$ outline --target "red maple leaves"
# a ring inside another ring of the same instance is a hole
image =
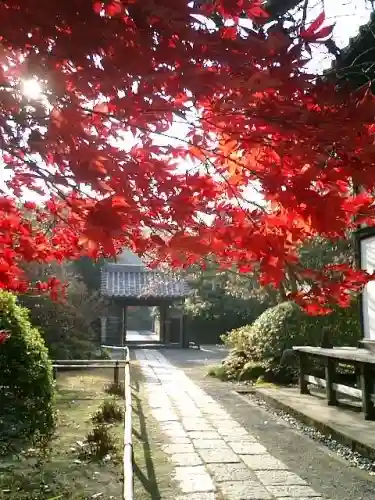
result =
[[[10,334],[10,332],[6,330],[0,330],[0,345],[4,343],[9,338]]]
[[[22,292],[30,286],[22,275],[22,262],[71,259],[83,254],[95,257],[117,253],[124,245],[181,267],[197,261],[206,253],[213,253],[223,266],[237,265],[242,270],[256,269],[262,283],[279,288],[288,272],[293,272],[297,279],[305,279],[310,271],[299,266],[298,249],[302,243],[317,235],[333,238],[342,237],[358,223],[373,224],[374,101],[370,94],[353,95],[330,84],[316,81],[301,70],[304,44],[318,42],[330,35],[333,27],[322,27],[325,15],[321,15],[297,37],[272,23],[257,31],[239,29],[239,18],[245,14],[259,25],[268,19],[259,0],[188,2],[184,0],[126,0],[48,2],[44,0],[2,1],[1,6],[2,31],[1,35],[0,130],[2,158],[6,166],[5,189],[0,204],[0,287]],[[348,267],[339,271],[325,270],[313,276],[318,286],[296,295],[295,299],[307,303],[327,302],[329,294],[344,306],[349,290],[357,290],[365,280]],[[21,94],[21,81],[35,77],[43,84],[44,95],[36,100]],[[213,30],[206,18],[214,13],[232,24]],[[35,206],[21,202],[31,192],[37,194]],[[56,293],[57,282],[38,285]],[[362,185],[363,193],[355,196],[352,185]]]
[[[325,20],[325,14],[323,11],[310,25],[307,29],[303,29],[300,34],[301,38],[307,42],[312,42],[316,43],[331,36],[333,30],[335,25],[331,25],[323,27],[322,26]]]

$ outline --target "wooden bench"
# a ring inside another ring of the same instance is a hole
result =
[[[301,394],[309,394],[308,384],[312,384],[325,389],[328,405],[338,405],[337,396],[338,393],[344,394],[361,401],[362,411],[366,420],[375,420],[375,405],[374,383],[375,361],[375,354],[363,348],[327,348],[307,346],[296,346],[292,349],[299,355],[300,370],[299,377],[299,386]],[[343,384],[336,383],[335,378],[336,366],[339,362],[354,366],[359,374],[360,388],[351,387]],[[323,359],[325,370],[325,377],[324,379],[313,376],[308,373],[309,369],[308,356]]]

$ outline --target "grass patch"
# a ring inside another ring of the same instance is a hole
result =
[[[280,386],[274,383],[265,381],[265,380],[260,377],[257,381],[256,380],[255,386],[259,388],[279,388]]]
[[[92,415],[96,412],[106,395],[104,389],[113,376],[113,369],[92,369],[83,371],[72,371],[59,373],[57,380],[57,393],[58,427],[47,454],[43,456],[36,450],[26,450],[21,455],[5,457],[4,464],[0,466],[0,498],[6,500],[83,500],[96,497],[105,500],[120,498],[122,489],[122,464],[119,456],[114,456],[106,462],[86,462],[78,458],[77,442],[83,442],[92,429]],[[121,434],[122,423],[114,432]]]
[[[210,366],[207,371],[207,375],[218,379],[222,381],[250,382],[254,383],[263,379],[266,370],[258,363],[250,361],[246,362],[242,367],[241,362],[237,367],[237,360],[234,356],[234,362],[232,365],[228,362],[223,364]]]
[[[225,366],[221,364],[222,365],[214,365],[209,367],[207,373],[207,375],[218,379],[223,381],[227,381],[229,379],[228,378]]]
[[[99,408],[92,417],[93,424],[103,424],[107,423],[108,424],[116,422],[121,422],[124,416],[124,412],[123,405],[121,407],[116,400],[117,399],[111,398],[113,399],[108,399],[104,400]]]
[[[123,473],[122,469],[123,423],[111,418],[112,424],[103,426],[103,422],[95,422],[95,417],[106,406],[106,420],[109,407],[108,394],[105,390],[110,384],[113,376],[113,369],[91,369],[93,370],[60,372],[57,379],[58,391],[57,401],[58,415],[58,427],[48,455],[43,456],[36,450],[28,450],[19,455],[3,457],[0,463],[0,500],[87,500],[91,499],[106,500],[117,500],[122,497]],[[161,432],[149,406],[141,372],[135,361],[131,366],[133,405],[134,496],[138,500],[154,500],[174,498],[181,493],[172,480],[173,467],[168,457],[162,450],[162,446],[168,442]],[[100,460],[96,457],[83,453],[90,435],[95,446],[101,443],[103,447],[114,446],[109,459]],[[120,397],[113,397],[111,401],[115,400],[120,407],[124,404]],[[108,440],[107,430],[111,434]]]

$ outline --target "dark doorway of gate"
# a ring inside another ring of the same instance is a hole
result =
[[[125,336],[126,342],[147,342],[145,343],[154,342],[160,342],[160,328],[157,328],[157,324],[156,317],[157,313],[156,308],[148,306],[128,306],[126,312],[126,329]]]

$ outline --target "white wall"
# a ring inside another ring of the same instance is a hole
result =
[[[375,340],[375,281],[373,281],[368,283],[364,289],[363,293],[362,306],[363,316],[364,338],[371,340]],[[375,236],[361,240],[361,257],[362,269],[371,274],[375,271]]]

